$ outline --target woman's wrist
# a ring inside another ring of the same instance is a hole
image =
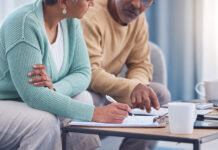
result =
[[[94,110],[93,114],[92,121],[99,122],[99,107],[95,107]]]

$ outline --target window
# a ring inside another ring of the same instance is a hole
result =
[[[202,62],[203,66],[203,80],[217,80],[218,78],[218,1],[216,0],[204,0],[203,9],[203,64]]]

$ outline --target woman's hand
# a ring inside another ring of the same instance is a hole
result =
[[[34,83],[35,86],[44,86],[49,88],[50,89],[55,91],[53,87],[53,84],[51,79],[47,73],[46,74],[46,69],[44,64],[36,64],[38,65],[34,65],[33,67],[35,70],[31,72],[28,73],[29,78],[30,77],[38,75],[40,75],[29,80],[30,83]]]
[[[92,121],[106,123],[122,123],[123,120],[127,117],[129,112],[131,112],[131,111],[130,107],[126,104],[118,103],[112,103],[108,105],[103,107],[96,107],[94,110],[94,112],[93,116]]]

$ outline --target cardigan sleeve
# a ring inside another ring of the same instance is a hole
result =
[[[56,91],[69,96],[73,96],[87,89],[91,79],[91,72],[89,58],[87,49],[83,36],[82,30],[80,25],[78,22],[76,30],[76,42],[73,42],[77,45],[75,47],[73,61],[69,71],[67,75],[63,78],[54,84],[54,89],[55,87]]]
[[[34,108],[46,111],[57,115],[62,117],[69,118],[91,121],[93,114],[94,110],[94,106],[88,105],[89,104],[84,104],[74,100],[69,97],[57,92],[55,92],[45,87],[36,87],[28,82],[29,78],[27,75],[33,68],[31,67],[35,64],[39,64],[42,63],[42,57],[41,52],[29,43],[24,41],[21,41],[12,47],[7,53],[7,60],[9,67],[10,74],[13,82],[22,100],[30,106]]]

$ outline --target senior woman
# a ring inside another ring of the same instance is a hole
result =
[[[94,107],[89,99],[90,97],[85,92],[81,93],[87,88],[90,81],[90,65],[86,46],[83,38],[79,20],[75,18],[81,18],[86,12],[89,6],[93,6],[93,1],[85,0],[38,0],[33,3],[19,8],[9,15],[0,27],[0,125],[0,149],[45,150],[61,150],[60,127],[58,117],[69,118],[91,121],[115,123],[120,123],[127,115],[130,110],[129,106],[119,103],[110,105],[103,107]],[[94,149],[98,143],[98,139],[94,136],[91,137],[92,141],[84,147],[89,138],[86,136],[79,134],[74,139],[68,149]],[[78,100],[87,102],[88,104],[83,103]],[[66,119],[61,119],[62,123]]]

